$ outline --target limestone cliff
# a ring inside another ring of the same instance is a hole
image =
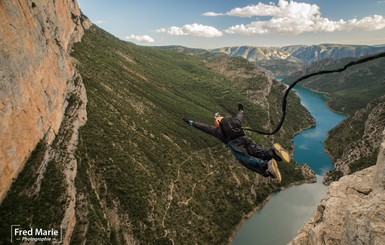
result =
[[[11,184],[23,167],[27,158],[40,140],[45,136],[49,145],[54,140],[63,121],[65,112],[69,104],[71,95],[77,94],[85,100],[84,88],[69,55],[72,44],[81,38],[85,29],[92,24],[82,15],[76,1],[72,0],[51,1],[47,0],[24,1],[2,0],[0,4],[0,28],[2,36],[0,40],[0,173],[0,203],[4,197]],[[84,113],[81,118],[85,119]]]
[[[380,149],[376,165],[343,177],[338,181],[332,183],[327,191],[326,197],[321,200],[314,217],[300,230],[298,234],[290,244],[375,244],[385,244],[385,140],[383,140]]]

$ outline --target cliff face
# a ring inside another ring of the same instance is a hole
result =
[[[341,177],[370,166],[374,164],[378,154],[378,150],[383,140],[381,132],[383,131],[385,120],[385,95],[367,104],[367,107],[358,111],[351,117],[347,119],[331,131],[326,143],[326,148],[333,157],[335,163],[333,168],[325,175],[324,182],[325,184],[329,184],[333,181],[337,180]]]
[[[81,39],[84,29],[90,26],[90,22],[83,17],[78,7],[77,2],[72,0],[52,1],[48,0],[24,1],[2,0],[0,4],[0,28],[2,37],[0,41],[0,173],[0,202],[4,197],[13,180],[24,166],[26,160],[39,141],[46,135],[47,143],[51,143],[55,138],[63,121],[64,115],[69,103],[69,98],[74,92],[82,94],[82,82],[71,62],[69,52],[73,43]]]
[[[385,159],[385,140],[382,141],[376,165],[347,176],[342,177],[339,181],[333,182],[328,189],[325,198],[321,200],[314,217],[302,228],[294,239],[290,244],[385,244]]]

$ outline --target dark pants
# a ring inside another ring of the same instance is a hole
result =
[[[271,158],[267,160],[266,160],[238,152],[231,147],[229,145],[229,147],[233,154],[239,162],[247,168],[261,175],[266,177],[270,175],[266,172],[266,171],[268,167],[268,163]]]
[[[274,156],[274,152],[272,148],[269,149],[263,148],[260,146],[256,144],[251,140],[250,139],[250,143],[247,146],[247,151],[249,155],[259,158],[263,160],[271,160]]]

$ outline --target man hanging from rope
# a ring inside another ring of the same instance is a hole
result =
[[[270,177],[274,178],[280,183],[282,178],[278,166],[277,161],[283,161],[289,163],[290,161],[290,155],[280,144],[276,143],[269,149],[265,149],[258,145],[253,140],[246,136],[242,128],[244,109],[242,104],[238,104],[238,112],[236,116],[232,116],[222,117],[219,113],[215,113],[215,126],[193,121],[184,116],[182,119],[188,124],[206,133],[215,137],[227,145],[237,160],[247,168],[265,177]]]

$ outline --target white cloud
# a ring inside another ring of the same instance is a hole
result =
[[[202,14],[204,16],[213,17],[225,15],[222,13],[208,12],[206,12]]]
[[[97,24],[102,24],[107,22],[104,20],[97,20],[92,23],[99,25]]]
[[[378,15],[368,16],[361,19],[339,20],[331,20],[321,15],[320,7],[315,4],[283,0],[279,0],[278,4],[271,3],[269,4],[260,3],[240,8],[235,8],[224,14],[222,13],[207,12],[202,15],[209,16],[215,16],[224,15],[242,17],[272,17],[267,20],[257,20],[247,24],[234,25],[223,31],[230,34],[241,34],[245,35],[277,33],[298,34],[306,32],[329,32],[340,31],[365,30],[369,31],[373,30],[377,30],[385,28],[385,17]],[[385,1],[382,0],[377,3],[381,3]]]
[[[223,33],[215,28],[216,27],[202,25],[200,24],[195,23],[193,24],[188,24],[181,27],[173,26],[166,29],[167,28],[161,28],[157,30],[156,31],[156,32],[167,33],[171,35],[186,35],[204,37],[219,37],[223,35]]]
[[[245,6],[247,7],[240,8],[236,8],[229,11],[226,15],[242,17],[265,16],[273,16],[277,14],[276,12],[277,8],[272,2],[270,5],[268,5],[261,3],[256,4],[258,5]]]
[[[382,16],[378,15],[375,15],[371,16],[365,17],[359,20],[355,19],[350,20],[343,26],[341,27],[344,29],[349,30],[357,28],[358,29],[371,31],[372,30],[377,30],[385,28],[385,18]]]
[[[132,41],[136,41],[142,43],[153,43],[154,41],[155,40],[151,37],[147,35],[129,35],[131,36],[126,36],[125,38]]]

